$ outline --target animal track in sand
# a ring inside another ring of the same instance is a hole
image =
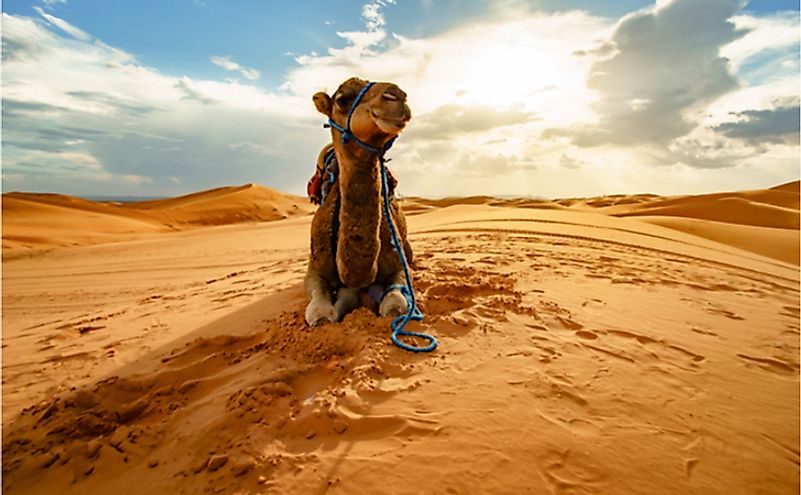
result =
[[[738,353],[737,357],[747,362],[755,363],[762,369],[782,374],[798,375],[799,366],[797,363],[793,363],[783,360],[777,358],[752,356],[746,354]]]
[[[641,262],[633,261],[635,266],[639,263],[645,263],[649,266],[667,267],[671,264],[678,268],[683,263],[675,263],[676,259],[685,259],[692,264],[694,273],[699,273],[708,270],[716,272],[722,269],[726,272],[737,276],[738,281],[745,287],[737,287],[737,290],[748,290],[755,293],[760,292],[758,286],[764,286],[771,291],[779,290],[789,293],[798,293],[794,286],[798,281],[778,276],[773,277],[789,285],[784,285],[764,279],[764,274],[744,267],[662,249],[658,249],[630,243],[596,237],[562,234],[550,232],[515,229],[485,228],[441,228],[416,232],[411,235],[439,234],[444,233],[454,234],[460,233],[468,237],[479,238],[482,233],[487,236],[491,234],[513,234],[518,239],[527,239],[529,243],[543,242],[548,239],[547,246],[582,248],[588,248],[595,252],[604,251],[606,257],[611,253],[620,252],[628,263],[641,257]],[[588,267],[588,271],[595,272],[592,276],[599,278],[611,278],[606,272],[617,265],[596,262]],[[656,283],[660,278],[657,276],[652,279],[635,277],[636,281],[619,277],[619,282]],[[714,282],[707,285],[703,283],[699,285],[706,290],[714,286]],[[682,282],[682,277],[671,281],[677,283]],[[686,273],[686,268],[680,268],[678,273]],[[655,275],[660,271],[653,271]]]
[[[595,465],[589,455],[572,451],[568,449],[562,451],[551,449],[543,454],[539,461],[538,466],[542,478],[546,482],[551,493],[558,495],[570,493],[603,493],[602,487],[606,479],[603,469]]]
[[[602,431],[602,429],[600,425],[592,421],[582,418],[563,419],[540,412],[539,415],[547,421],[577,435],[588,437],[596,437],[600,435]]]
[[[710,306],[705,309],[705,311],[711,314],[716,315],[721,315],[733,320],[741,321],[746,319],[729,310],[718,306]]]
[[[798,466],[801,460],[801,454],[797,446],[788,445],[784,442],[778,440],[766,434],[762,433],[761,436],[767,440],[771,444],[779,449],[783,456],[792,463]]]
[[[791,306],[787,305],[782,307],[783,312],[779,313],[783,316],[787,316],[794,319],[794,321],[798,319],[800,312],[799,306]]]
[[[667,342],[663,339],[658,339],[645,335],[629,331],[617,329],[607,329],[605,330],[585,331],[596,336],[588,339],[588,335],[580,335],[577,331],[577,336],[586,340],[597,340],[598,344],[592,345],[584,343],[583,346],[632,362],[647,360],[658,360],[677,367],[685,371],[696,372],[699,364],[705,361],[705,357],[684,348],[678,345]],[[617,345],[613,347],[606,347],[605,341],[611,340]],[[637,342],[635,346],[630,345],[631,341]]]

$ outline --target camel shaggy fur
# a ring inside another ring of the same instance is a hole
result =
[[[332,127],[332,142],[339,168],[339,175],[313,219],[311,230],[311,253],[304,283],[308,304],[305,314],[306,322],[312,326],[340,320],[360,303],[360,291],[374,284],[386,287],[405,282],[401,262],[390,241],[391,235],[382,207],[380,167],[378,155],[362,148],[352,140],[342,143],[340,131]],[[382,149],[387,142],[399,134],[411,118],[411,112],[406,102],[407,95],[393,83],[375,83],[364,95],[351,115],[350,130],[355,137],[374,148]],[[332,96],[320,91],[312,97],[318,111],[343,128],[347,128],[348,113],[359,92],[367,85],[367,81],[352,77],[341,84]],[[379,305],[379,315],[394,316],[407,313],[407,302],[398,289],[386,293]],[[411,263],[412,253],[408,243],[406,221],[396,199],[391,197],[390,211],[407,258]]]

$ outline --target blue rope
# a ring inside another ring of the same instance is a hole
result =
[[[375,148],[363,142],[354,136],[350,129],[351,116],[365,94],[374,83],[370,81],[359,93],[350,108],[348,114],[346,128],[341,127],[331,119],[323,127],[327,128],[332,127],[341,133],[341,141],[344,145],[350,139],[359,146],[368,151],[379,155],[379,159],[382,185],[383,209],[391,234],[391,243],[399,257],[403,268],[406,285],[395,284],[387,288],[382,298],[395,289],[400,290],[407,303],[407,313],[396,317],[391,324],[391,341],[401,349],[412,352],[431,352],[437,348],[438,343],[435,337],[425,333],[411,332],[404,330],[409,321],[419,321],[423,320],[423,314],[417,305],[408,264],[390,212],[390,207],[388,181],[384,155],[392,146],[397,136],[386,143],[382,149]],[[407,344],[399,339],[403,336],[411,336],[425,340],[430,343],[422,348]]]
[[[418,307],[406,258],[390,213],[386,166],[383,155],[379,157],[381,169],[382,190],[384,214],[390,229],[392,244],[400,259],[404,272],[406,285],[392,285],[385,291],[385,295],[398,288],[406,300],[408,309],[406,314],[397,316],[391,323],[391,341],[397,346],[404,350],[412,352],[431,352],[437,348],[438,343],[435,337],[424,333],[410,332],[403,330],[409,321],[419,321],[423,320],[423,314]],[[401,341],[398,336],[411,336],[420,338],[430,343],[423,347],[412,346]],[[393,143],[390,140],[389,147]]]

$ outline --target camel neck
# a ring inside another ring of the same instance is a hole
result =
[[[340,169],[338,178],[341,201],[339,216],[340,225],[337,244],[337,265],[341,280],[348,287],[365,287],[374,281],[377,271],[377,264],[380,248],[379,231],[381,216],[381,187],[378,157],[373,154],[343,156],[338,153],[338,157]]]

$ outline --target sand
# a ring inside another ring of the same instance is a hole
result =
[[[436,335],[441,345],[433,354],[409,354],[389,343],[389,321],[361,308],[339,323],[309,330],[303,323],[304,299],[300,284],[305,270],[311,209],[299,199],[254,185],[220,189],[176,199],[127,205],[99,204],[73,198],[22,194],[3,195],[3,491],[10,494],[267,493],[285,494],[528,493],[770,494],[799,493],[799,189],[797,182],[772,189],[674,198],[643,194],[555,200],[501,200],[485,197],[405,200],[416,263],[415,286],[426,318],[411,327]]]

